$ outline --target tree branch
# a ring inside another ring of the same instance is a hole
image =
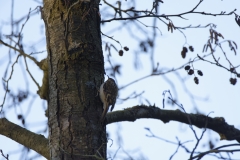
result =
[[[228,13],[221,13],[223,12],[219,13],[206,13],[202,11],[203,12],[198,12],[190,11],[178,14],[167,15],[163,14],[159,15],[152,14],[152,13],[144,15],[136,16],[127,17],[115,18],[104,20],[101,21],[101,23],[109,22],[114,21],[130,20],[134,20],[142,18],[147,18],[151,17],[162,18],[168,19],[170,17],[179,17],[185,19],[181,16],[189,14],[200,14],[210,16],[226,16],[234,14],[234,13],[236,10],[235,8],[234,10]],[[134,11],[137,12],[147,12],[145,11]]]
[[[18,49],[17,48],[10,45],[6,43],[0,39],[0,44],[4,44],[3,45],[12,49],[20,53],[20,55],[25,56],[23,57],[27,57],[33,61],[34,61],[35,64],[39,65],[39,62],[33,57],[32,57],[29,55],[23,52],[22,50]]]
[[[240,144],[240,130],[236,129],[233,125],[230,125],[225,122],[224,118],[218,117],[212,118],[204,115],[196,114],[192,114],[184,113],[179,110],[163,110],[155,106],[148,106],[142,105],[140,106],[136,106],[120,111],[111,112],[107,114],[106,119],[106,124],[109,124],[117,122],[128,121],[133,122],[138,119],[144,118],[148,118],[157,119],[162,121],[166,123],[170,121],[176,121],[187,124],[195,126],[199,128],[207,128],[212,130],[216,132],[220,135],[221,140],[237,140]],[[49,160],[48,140],[44,136],[36,134],[8,121],[7,119],[3,118],[0,121],[0,134],[12,139],[17,142],[25,146],[34,150]],[[207,126],[206,124],[207,121]]]
[[[44,135],[34,133],[13,123],[9,121],[5,118],[1,118],[0,121],[0,134],[12,139],[13,140],[33,150],[37,152],[43,156],[48,159],[50,158],[49,151],[48,143],[48,139],[43,136]]]
[[[239,142],[240,144],[240,130],[236,129],[233,125],[230,125],[226,123],[224,118],[222,117],[218,117],[212,118],[204,115],[196,114],[192,114],[184,113],[177,109],[178,110],[163,110],[155,106],[151,106],[140,105],[129,108],[128,108],[122,111],[117,111],[108,113],[106,117],[106,124],[109,124],[117,122],[128,121],[134,122],[135,120],[143,118],[147,118],[158,119],[166,123],[170,121],[176,121],[187,124],[197,126],[195,127],[201,128],[205,128],[205,127],[212,130],[216,132],[220,135],[220,139],[223,140],[235,140]],[[207,121],[207,126],[206,124]]]

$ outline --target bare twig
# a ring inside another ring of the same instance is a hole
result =
[[[8,154],[6,155],[5,156],[3,152],[0,148],[0,152],[2,156],[3,157],[7,160],[9,160],[9,155]]]

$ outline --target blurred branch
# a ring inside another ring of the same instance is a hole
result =
[[[39,65],[39,62],[33,57],[32,57],[29,55],[25,53],[21,50],[6,43],[0,39],[0,44],[6,45],[5,46],[10,48],[20,53],[20,55],[21,55],[30,59],[33,61],[34,61],[35,64]]]
[[[165,139],[157,136],[152,132],[150,128],[144,128],[151,134],[149,135],[147,134],[146,136],[151,138],[155,138],[163,141],[170,144],[178,145],[178,147],[180,147],[184,149],[187,153],[191,153],[191,152],[188,148],[183,145],[184,144],[190,142],[192,142],[192,140],[183,142],[181,142],[178,138],[177,136],[176,139],[178,142],[173,142],[175,141]]]
[[[102,32],[100,33],[105,36],[110,39],[111,39],[120,45],[121,47],[122,49],[122,47],[121,43],[117,40],[112,37],[114,36],[109,36],[105,34]],[[107,43],[106,44],[107,46]]]
[[[136,93],[134,90],[134,92],[130,94],[130,95],[125,98],[118,98],[118,100],[122,101],[126,101],[130,99],[134,99],[140,96],[145,92],[143,91],[140,93]]]
[[[200,60],[199,56],[198,58],[196,58],[176,68],[169,69],[165,71],[158,70],[158,68],[157,68],[154,70],[153,70],[151,74],[144,76],[129,83],[121,87],[119,87],[119,90],[123,89],[135,83],[137,83],[137,82],[153,76],[158,76],[163,75],[174,72],[183,68],[185,68],[183,67],[187,65],[187,64],[195,62]],[[206,57],[210,55],[211,54],[208,54],[206,55],[203,56]]]
[[[0,39],[0,44],[3,44],[4,46],[9,47],[9,48],[14,50],[15,51],[19,52],[19,54],[16,59],[15,61],[12,65],[12,69],[9,77],[7,80],[3,79],[3,80],[6,84],[5,91],[5,93],[2,104],[0,105],[1,109],[0,112],[2,112],[2,108],[5,102],[6,96],[9,91],[9,87],[8,84],[10,80],[12,77],[14,69],[15,64],[17,63],[20,56],[24,56],[24,58],[27,58],[26,57],[30,59],[37,65],[41,68],[41,63],[39,62],[33,57],[27,54],[21,49],[19,49],[11,45],[6,43]],[[39,84],[37,82],[33,77],[29,70],[28,69],[27,62],[26,64],[26,59],[25,59],[26,69],[28,72],[30,76],[34,82],[37,86],[39,88],[40,88]]]
[[[215,148],[205,152],[203,152],[191,158],[191,160],[196,159],[200,159],[204,157],[206,155],[212,153],[218,153],[222,152],[226,153],[231,152],[229,153],[240,152],[240,149],[235,149],[229,150],[223,149],[225,150],[219,150],[222,148],[236,146],[240,146],[240,144],[229,144],[231,145],[226,145],[218,147]]]
[[[116,18],[116,15],[115,17],[107,20],[103,20],[100,22],[109,22],[117,20],[134,20],[142,18],[156,17],[158,18],[162,17],[163,18],[168,19],[168,17],[178,17],[184,19],[183,15],[192,14],[199,14],[211,16],[226,16],[230,15],[235,14],[236,9],[228,13],[224,12],[226,11],[221,11],[221,13],[213,13],[199,12],[195,11],[203,1],[204,0],[200,0],[198,4],[192,9],[189,11],[177,14],[173,14],[167,15],[163,14],[159,15],[155,14],[155,11],[154,13],[152,8],[151,11],[145,10],[135,10],[134,7],[132,7],[128,9],[121,9],[121,7],[115,7],[109,3],[105,0],[103,0],[104,3],[110,7],[114,9],[115,13],[115,15],[118,13],[120,16],[120,18]],[[144,15],[138,16],[138,15],[126,17],[122,17],[122,12],[127,14],[127,13],[131,12],[133,13],[137,13],[146,14]],[[154,9],[154,6],[153,7]]]
[[[43,135],[34,133],[13,123],[9,121],[5,118],[1,118],[3,119],[0,119],[0,134],[12,139],[13,140],[37,152],[43,156],[48,159],[50,158],[48,146],[48,139],[46,139]]]
[[[0,114],[2,111],[2,109],[6,99],[7,94],[10,90],[9,89],[9,83],[8,83],[12,77],[14,69],[14,65],[17,63],[20,56],[21,55],[18,55],[14,63],[12,64],[11,68],[12,68],[9,78],[7,80],[3,78],[1,79],[7,84],[4,86],[5,92],[2,104],[0,106],[1,107]]]
[[[191,141],[181,142],[176,136],[176,139],[178,142],[171,141],[157,136],[152,132],[150,128],[144,128],[151,134],[149,135],[147,134],[146,136],[151,138],[155,138],[166,142],[167,143],[177,145],[177,149],[176,150],[169,159],[172,159],[175,154],[177,153],[179,148],[181,148],[187,152],[188,153],[194,154],[197,156],[193,156],[188,160],[198,159],[196,158],[200,159],[204,157],[205,155],[214,156],[218,158],[219,159],[228,159],[226,158],[225,158],[220,155],[220,157],[215,154],[220,153],[222,152],[226,153],[230,152],[231,153],[236,152],[240,152],[240,149],[235,149],[229,150],[231,149],[219,150],[222,148],[228,148],[236,146],[236,147],[240,146],[240,144],[232,144],[220,146],[209,150],[204,152],[200,152],[190,151],[184,144],[189,142]],[[214,154],[216,155],[212,155],[212,153]]]
[[[197,141],[194,147],[193,148],[192,153],[191,151],[190,158],[188,159],[192,159],[193,155],[195,152],[199,144],[202,139],[204,134],[206,131],[208,123],[208,117],[210,113],[212,113],[211,111],[207,116],[205,120],[205,126],[203,128],[201,136],[199,138],[194,128],[193,127],[192,121],[191,120],[189,116],[187,116],[187,117],[189,124],[189,128],[192,130]],[[184,108],[182,104],[175,103],[177,102],[173,99],[171,94],[169,90],[168,91],[164,91],[163,94],[164,98],[163,101],[163,105],[164,107],[165,96],[167,92],[169,95],[168,99],[172,101],[172,103],[173,103],[179,107],[186,115],[187,113]],[[198,114],[196,115],[200,115],[202,114]]]
[[[0,148],[0,152],[2,156],[3,157],[7,160],[9,160],[9,155],[8,154],[6,155],[5,156],[3,152]]]
[[[171,17],[181,17],[182,19],[181,15],[189,14],[191,13],[180,13],[182,14],[170,15],[163,15],[165,14],[159,15],[151,15],[135,16],[131,17],[119,18],[113,18],[108,20],[104,20],[100,21],[103,23],[104,22],[109,22],[117,20],[134,20],[138,19],[143,18],[155,17],[160,18],[160,17],[168,19],[166,18]],[[229,14],[216,14],[201,12],[190,12],[193,13],[198,14],[209,15],[214,16],[227,15],[231,15],[237,10],[232,10],[234,11],[227,13]]]
[[[190,114],[181,112],[179,109],[175,110],[163,110],[155,106],[138,105],[130,108],[128,108],[122,111],[117,111],[108,113],[106,119],[107,119],[106,124],[111,124],[111,123],[128,121],[133,122],[137,120],[138,119],[146,118],[157,119],[162,121],[166,123],[170,121],[176,121],[187,124],[197,126],[195,127],[201,128],[205,128],[210,129],[216,132],[220,135],[222,141],[223,140],[237,140],[240,144],[240,130],[236,129],[233,125],[230,125],[226,123],[224,118],[222,117],[218,117],[212,118],[204,115],[196,114]]]

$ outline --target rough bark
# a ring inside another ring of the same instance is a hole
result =
[[[43,12],[43,16],[46,28],[49,72],[49,95],[48,99],[49,137],[50,156],[52,160],[60,159],[64,160],[71,159],[87,159],[106,158],[106,127],[100,124],[99,120],[102,112],[102,104],[97,94],[97,89],[104,80],[104,66],[103,55],[101,45],[99,1],[91,0],[91,2],[83,1],[75,1],[71,0],[67,1],[55,0],[44,0]]]

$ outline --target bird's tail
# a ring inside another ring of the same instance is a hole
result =
[[[106,114],[108,110],[108,107],[104,106],[104,108],[103,106],[104,110],[101,116],[101,122],[103,122],[105,120]]]

